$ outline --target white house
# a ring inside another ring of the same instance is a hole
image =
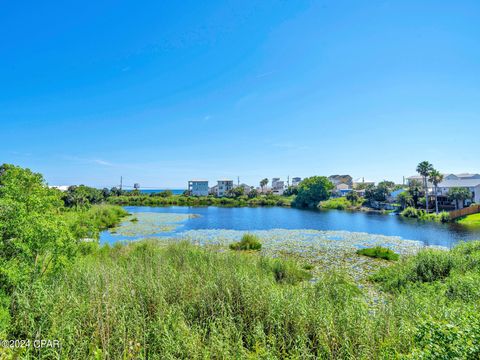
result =
[[[285,188],[285,184],[284,181],[281,181],[280,178],[272,178],[272,185],[271,187],[272,193],[280,195],[282,195]]]
[[[293,187],[297,187],[300,183],[303,180],[299,177],[293,177],[292,180],[292,185]]]
[[[467,204],[473,202],[480,203],[480,174],[469,174],[471,173],[453,174],[444,174],[443,181],[438,184],[437,189],[437,195],[442,198],[438,200],[442,204],[451,204],[451,202],[448,198],[448,194],[450,189],[455,187],[466,188],[470,191],[472,195],[470,200],[467,200]],[[417,175],[406,178],[409,184],[412,180],[416,180],[423,184],[423,178]],[[435,195],[434,190],[434,186],[431,182],[427,181],[428,192],[431,196]]]
[[[188,181],[188,190],[191,195],[196,196],[206,196],[210,193],[209,192],[208,180],[192,180]]]
[[[221,180],[218,180],[217,183],[217,195],[218,197],[222,197],[226,195],[229,190],[233,189],[233,180],[225,179]]]

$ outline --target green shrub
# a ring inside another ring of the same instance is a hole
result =
[[[446,296],[451,299],[461,300],[465,302],[473,301],[478,302],[480,299],[480,274],[476,272],[472,272],[464,275],[457,274],[448,278],[447,285]]]
[[[328,200],[324,201],[321,201],[318,206],[320,208],[324,209],[328,209],[345,210],[352,207],[352,203],[344,197],[339,197],[337,198],[332,198]]]
[[[285,260],[275,259],[268,262],[268,266],[273,273],[276,282],[286,284],[296,284],[301,281],[308,280],[312,277],[310,273],[301,269],[295,262]]]
[[[258,251],[260,250],[262,245],[261,244],[259,240],[258,236],[251,234],[244,234],[240,242],[238,242],[230,244],[230,249],[235,250],[253,250]]]
[[[403,216],[409,218],[418,218],[418,214],[417,209],[416,209],[413,207],[407,207],[401,212],[401,216]]]
[[[381,282],[383,286],[386,290],[398,290],[410,284],[417,283],[428,283],[444,279],[449,276],[455,265],[455,257],[453,253],[448,251],[436,250],[429,249],[421,251],[416,255],[409,258],[395,266],[381,269],[380,271],[373,275],[372,279]]]
[[[438,214],[438,220],[443,223],[446,223],[450,221],[450,214],[448,212],[444,211],[443,211]]]
[[[387,260],[397,260],[399,259],[399,255],[394,252],[393,250],[386,248],[378,246],[371,248],[365,248],[357,250],[357,254],[375,258],[379,258]]]

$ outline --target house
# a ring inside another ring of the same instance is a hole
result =
[[[233,180],[226,179],[222,179],[217,181],[217,190],[216,194],[219,198],[220,197],[226,196],[227,192],[232,189],[233,189]]]
[[[271,181],[272,186],[271,187],[272,193],[279,195],[282,195],[285,188],[285,184],[284,181],[281,181],[280,178],[272,178],[272,183]]]
[[[235,188],[239,187],[243,188],[243,192],[245,195],[249,195],[247,194],[253,189],[255,188],[252,186],[250,186],[244,183],[241,184],[233,187],[235,187]]]
[[[218,185],[215,185],[210,188],[209,189],[209,195],[213,195],[216,196],[218,191]]]
[[[375,182],[373,181],[367,180],[366,181],[364,177],[360,177],[362,178],[357,178],[353,180],[353,188],[365,188],[368,186],[374,186],[375,184]]]
[[[208,180],[192,180],[188,181],[188,186],[187,188],[189,193],[194,196],[206,196],[210,193],[209,192]]]
[[[471,193],[471,198],[465,202],[468,206],[471,202],[480,203],[480,174],[472,174],[468,173],[456,174],[448,173],[444,175],[443,181],[438,184],[437,189],[437,194],[440,208],[453,208],[453,202],[448,197],[449,190],[454,187],[467,188]],[[423,177],[417,175],[406,178],[409,185],[414,180],[419,181],[423,186]],[[435,196],[435,192],[434,185],[429,181],[427,181],[428,194],[431,197]],[[463,207],[464,203],[459,205]]]
[[[392,191],[387,197],[387,202],[392,203],[396,203],[398,200],[398,196],[406,191],[406,189],[399,189]]]
[[[332,175],[328,177],[328,180],[332,182],[335,186],[341,183],[349,185],[349,188],[352,188],[353,184],[353,181],[351,176],[349,175]]]
[[[303,180],[299,177],[293,177],[292,180],[292,185],[293,187],[297,187],[300,183]]]
[[[349,185],[345,183],[338,183],[338,184],[334,186],[333,193],[333,195],[340,196],[346,196],[349,192],[353,191],[350,185]]]

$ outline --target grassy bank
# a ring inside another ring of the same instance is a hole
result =
[[[349,201],[346,197],[340,197],[336,198],[331,198],[327,200],[319,202],[318,208],[325,209],[348,210],[358,210],[361,208],[364,201],[362,200],[359,201],[354,203],[354,202]]]
[[[248,198],[247,196],[242,196],[235,198],[231,198],[225,197],[219,198],[212,196],[198,196],[173,195],[165,197],[142,195],[130,195],[126,196],[114,196],[107,199],[108,203],[110,204],[126,206],[171,206],[175,205],[180,206],[228,206],[232,207],[253,206],[290,206],[294,197],[287,197],[275,195],[263,195],[252,198]]]
[[[473,214],[465,216],[456,220],[457,223],[464,225],[471,226],[480,227],[480,213],[476,213],[478,214]]]
[[[451,221],[448,212],[443,211],[438,213],[439,214],[433,213],[428,213],[422,209],[416,209],[412,207],[407,207],[399,214],[402,216],[408,218],[412,218],[424,221],[432,221],[444,223]]]
[[[60,216],[68,225],[71,232],[76,239],[98,239],[100,231],[108,229],[118,225],[122,218],[128,214],[122,207],[114,205],[94,205],[88,208],[79,210],[67,210]]]
[[[12,308],[14,321],[10,329],[10,336],[18,338],[47,338],[60,339],[62,344],[61,357],[74,359],[95,358],[258,358],[272,359],[289,358],[359,359],[424,358],[449,358],[476,359],[480,354],[480,318],[478,314],[480,279],[480,242],[460,246],[451,251],[424,251],[413,257],[404,258],[397,264],[382,270],[372,279],[385,291],[384,300],[371,307],[366,296],[342,271],[324,273],[313,283],[307,282],[309,273],[290,261],[270,259],[253,254],[196,247],[185,243],[165,246],[146,241],[125,246],[105,247],[77,260],[66,272],[38,284],[35,289],[23,288],[16,292]],[[21,356],[39,356],[36,349],[23,349]],[[54,351],[46,350],[40,357],[54,356]]]

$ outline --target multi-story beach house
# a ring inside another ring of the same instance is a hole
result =
[[[468,173],[456,174],[449,173],[444,175],[443,181],[438,184],[437,191],[438,199],[440,206],[453,206],[451,201],[448,197],[449,190],[454,187],[467,188],[471,194],[471,198],[465,202],[466,206],[473,202],[480,203],[480,174],[472,174]],[[423,177],[415,175],[407,178],[407,182],[409,183],[414,180],[416,180],[423,184]],[[433,184],[427,181],[428,193],[431,197],[435,195],[434,191],[435,191]],[[462,207],[465,204],[458,204]]]
[[[233,189],[233,180],[225,179],[221,180],[218,180],[217,183],[217,195],[218,197],[222,197],[226,195],[229,190]]]
[[[188,190],[191,195],[196,196],[206,196],[210,193],[209,192],[208,180],[192,180],[188,181]]]
[[[280,178],[272,178],[271,187],[272,193],[279,195],[282,195],[284,191],[285,187],[285,185],[284,181],[281,181]]]
[[[293,177],[292,180],[292,185],[293,187],[297,187],[300,183],[302,179],[299,177]]]

